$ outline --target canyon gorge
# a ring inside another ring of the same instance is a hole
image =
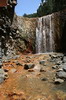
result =
[[[17,1],[15,0],[11,0],[13,1],[9,1],[7,6],[5,7],[0,7],[0,99],[3,100],[66,100],[66,9],[58,12],[53,13],[49,15],[40,17],[32,18],[30,18],[19,16],[18,17],[15,13],[15,7],[17,3]]]

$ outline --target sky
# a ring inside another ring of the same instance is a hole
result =
[[[26,13],[27,14],[31,14],[36,12],[38,7],[39,7],[41,0],[17,0],[17,4],[18,3],[15,9],[16,14],[20,16],[24,15]]]

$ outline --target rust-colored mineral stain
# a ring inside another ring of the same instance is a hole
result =
[[[3,7],[7,5],[7,0],[0,0],[0,7]]]

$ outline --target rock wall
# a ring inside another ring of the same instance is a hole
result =
[[[44,16],[40,18],[37,19],[37,23],[36,34],[36,51],[37,53],[50,52],[64,52],[65,51],[66,53],[66,37],[65,32],[66,34],[66,29],[63,27],[66,27],[66,13],[65,12],[66,10],[58,12],[57,12],[50,15]]]
[[[36,35],[35,37],[36,33],[36,18],[26,18],[18,16],[15,15],[14,18],[13,24],[12,25],[12,29],[16,30],[15,39],[14,37],[15,41],[15,48],[19,51],[28,53],[33,52],[34,54],[35,50],[35,41]]]
[[[5,11],[7,10],[4,10],[3,9],[4,13],[6,16],[5,19],[5,24],[1,25],[0,32],[3,33],[5,32],[6,33],[5,35],[5,39],[3,38],[5,41],[3,44],[5,45],[2,46],[6,48],[5,49],[6,55],[10,55],[8,56],[14,55],[20,51],[20,52],[27,53],[31,53],[29,52],[35,53],[36,51],[35,52],[36,48],[36,32],[37,22],[38,18],[26,18],[18,16],[15,13],[14,15],[14,10],[15,6],[8,6],[8,12],[11,11],[10,13],[9,13],[6,12],[6,14],[5,14]],[[66,43],[65,45],[66,40],[65,36],[66,30],[65,32],[66,24],[66,14],[65,12],[66,10],[52,14],[52,18],[51,19],[52,26],[51,31],[54,33],[52,33],[54,37],[54,51],[66,51]],[[45,28],[46,27],[50,28],[47,23],[43,23],[43,19],[42,22],[42,28],[44,24],[46,24]],[[2,19],[1,18],[4,18],[1,15],[0,19],[0,25],[2,23],[4,23]],[[47,18],[47,16],[44,16],[43,18],[42,16],[42,20],[44,17]],[[2,9],[0,7],[1,12],[2,12]],[[48,33],[46,34],[49,34],[49,30]],[[50,16],[51,16],[51,15],[47,15]],[[43,29],[42,32],[44,29],[43,27]],[[41,19],[40,17],[39,19]],[[4,44],[6,43],[6,45]],[[1,14],[2,15],[3,13]],[[45,29],[46,31],[46,28]]]
[[[8,53],[11,54],[14,52],[11,53],[10,50],[12,51],[10,47],[11,47],[12,42],[9,42],[13,40],[12,39],[10,35],[11,33],[11,27],[13,20],[15,7],[17,3],[17,0],[8,0],[7,4],[4,6],[0,5],[0,66],[2,66],[2,58],[4,55],[8,55]],[[3,0],[1,3],[3,4]],[[8,52],[7,53],[7,51],[8,51]]]
[[[16,50],[25,53],[23,52],[27,53],[31,53],[29,52],[35,53],[36,51],[36,31],[37,23],[38,19],[42,19],[42,23],[41,21],[42,26],[42,30],[41,30],[42,32],[47,31],[47,35],[46,33],[44,34],[50,37],[48,34],[50,33],[52,35],[53,35],[53,38],[50,44],[53,44],[53,45],[50,47],[52,47],[54,52],[56,51],[57,52],[66,52],[66,37],[65,32],[66,34],[66,28],[65,30],[66,26],[66,10],[63,11],[57,12],[50,15],[45,16],[40,18],[26,18],[18,16],[17,16],[15,13],[13,18],[12,25],[10,27],[10,32],[9,36],[10,38],[9,42],[11,45],[11,49],[14,49],[11,51],[15,50],[16,52]],[[46,18],[50,18],[47,16],[52,16],[50,17],[51,21],[48,19]],[[48,44],[49,43],[48,41],[47,44],[48,48],[50,48]],[[50,32],[50,27],[51,25],[51,30]],[[45,28],[44,30],[44,26],[45,24]],[[51,40],[51,39],[50,39],[46,38],[49,40]],[[46,19],[46,21],[43,20]],[[41,33],[40,30],[39,33]],[[48,32],[47,30],[48,27]],[[54,40],[54,44],[53,43],[53,42]],[[50,26],[48,26],[49,24]],[[40,23],[39,24],[40,26]],[[51,33],[52,32],[52,34]]]

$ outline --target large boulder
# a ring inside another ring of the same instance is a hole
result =
[[[56,73],[58,74],[56,74],[58,78],[61,78],[66,79],[66,72],[62,71],[58,72]]]

